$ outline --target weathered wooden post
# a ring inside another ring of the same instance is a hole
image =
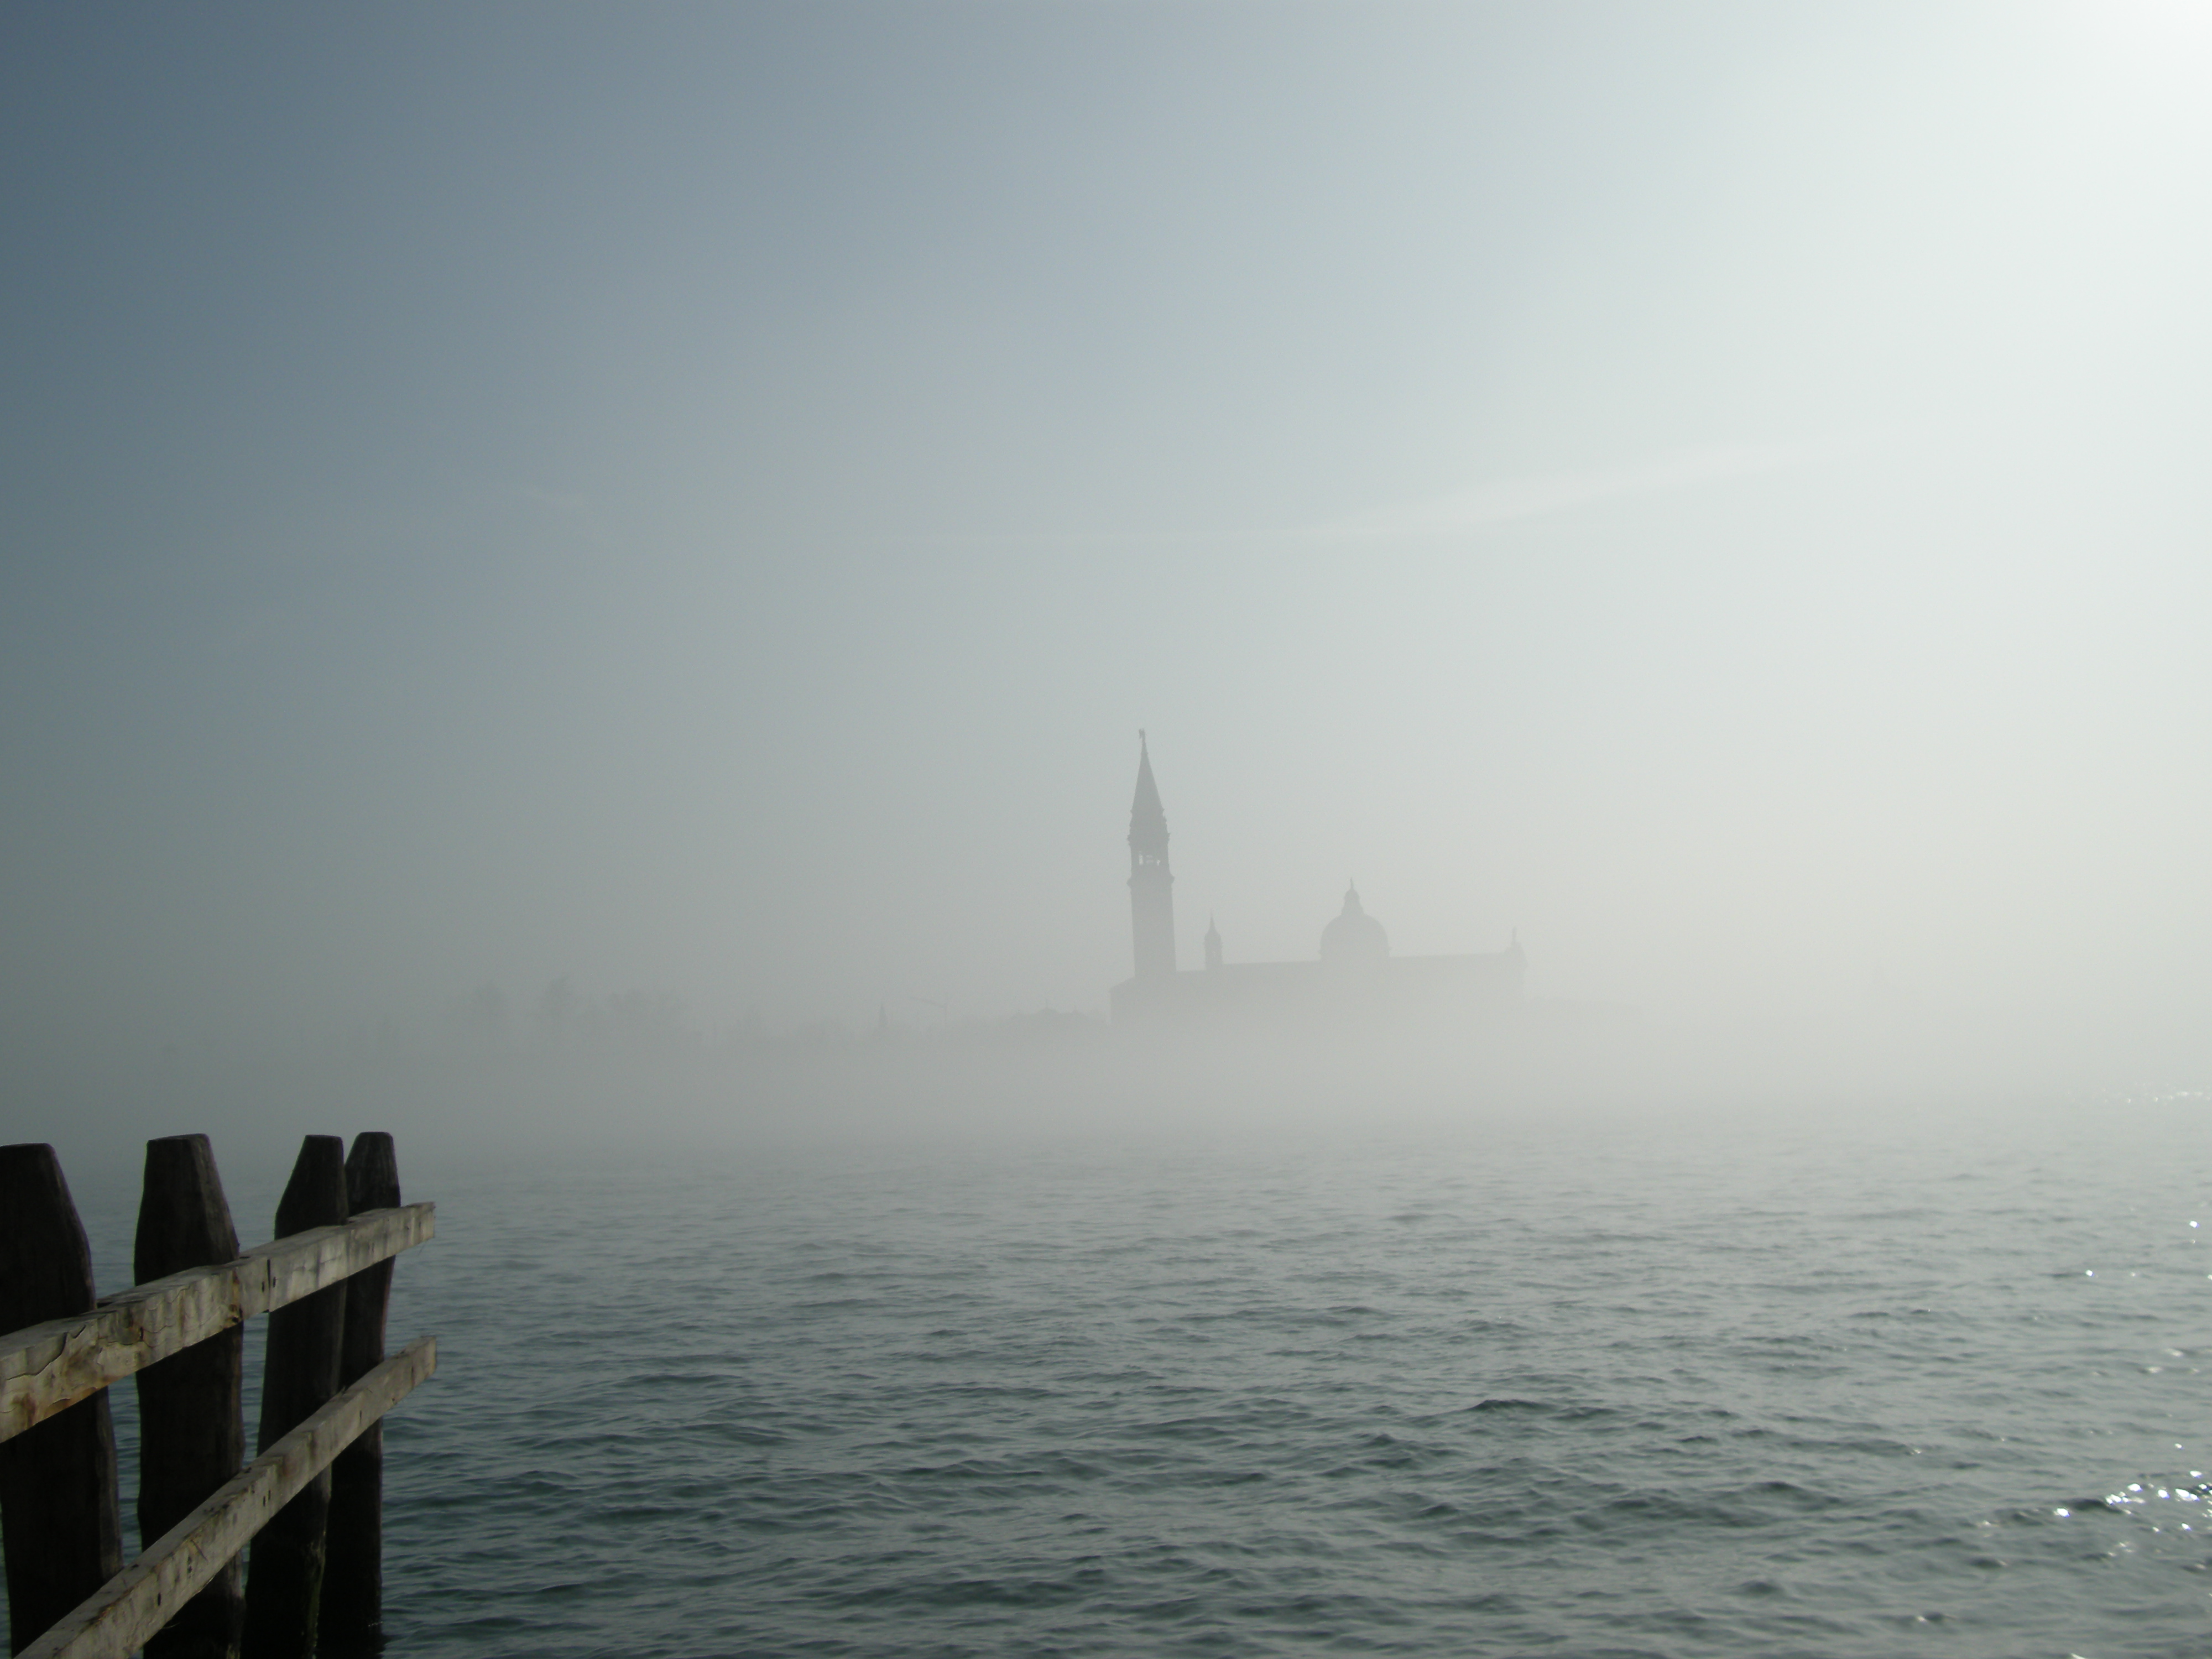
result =
[[[331,1484],[327,1468],[307,1484],[263,1528],[252,1545],[247,1581],[243,1651],[247,1659],[313,1659],[324,1567]],[[337,1393],[347,1288],[342,1281],[270,1313],[258,1450],[264,1452]],[[276,1212],[276,1233],[281,1238],[314,1227],[343,1224],[349,1217],[343,1140],[336,1136],[308,1135]]]
[[[435,1371],[436,1340],[425,1335],[338,1390],[347,1281],[434,1236],[434,1205],[389,1206],[348,1218],[347,1169],[335,1137],[308,1137],[277,1214],[279,1238],[240,1254],[205,1138],[178,1136],[150,1144],[136,1253],[143,1283],[95,1300],[85,1237],[51,1147],[0,1147],[0,1507],[15,1650],[25,1659],[122,1659],[144,1649],[159,1659],[225,1659],[243,1650],[279,1659],[313,1659],[332,1464],[363,1431]],[[109,1388],[139,1376],[147,1433],[139,1518],[149,1535],[138,1558],[123,1567]],[[245,1319],[272,1316],[260,1455],[237,1472],[241,1437],[238,1329]],[[372,1138],[360,1149],[357,1188],[397,1192],[388,1138]],[[233,1562],[255,1540],[240,1632]],[[380,1273],[362,1340],[380,1341],[384,1292]]]
[[[244,1449],[241,1399],[244,1322],[140,1370],[136,1378],[141,1417],[140,1484],[137,1512],[142,1548],[149,1547],[240,1471]],[[208,1137],[194,1133],[149,1141],[132,1265],[136,1279],[143,1284],[185,1269],[229,1263],[240,1255],[237,1239]],[[148,1659],[236,1659],[244,1616],[243,1574],[235,1557],[146,1644]]]
[[[108,1401],[100,1391],[0,1442],[0,1534],[3,1534],[12,1650],[19,1653],[121,1569],[121,1543],[115,1448]],[[96,1299],[88,1243],[52,1147],[35,1143],[0,1147],[0,1212],[9,1221],[0,1231],[0,1333],[90,1311]]]
[[[382,1449],[380,1419],[368,1426],[333,1463],[325,1575],[319,1617],[319,1646],[325,1655],[373,1652],[380,1643]],[[339,1384],[350,1387],[383,1361],[393,1261],[389,1258],[362,1271],[348,1280]],[[344,1165],[350,1213],[398,1207],[403,1203],[392,1135],[376,1131],[356,1135]]]

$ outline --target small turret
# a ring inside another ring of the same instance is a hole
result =
[[[1203,942],[1205,967],[1208,969],[1218,969],[1222,964],[1222,941],[1212,916],[1209,915],[1209,926]]]

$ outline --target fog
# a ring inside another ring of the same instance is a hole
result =
[[[667,11],[15,9],[0,23],[7,261],[0,489],[0,1109],[6,1138],[96,1146],[149,1133],[416,1126],[423,1134],[628,1136],[770,1121],[863,1137],[950,1114],[987,1132],[1189,1115],[1853,1110],[2119,1099],[2195,1088],[2208,1076],[2212,552],[2212,13],[2189,4],[1911,6],[799,6]],[[1231,963],[1309,959],[1352,879],[1402,957],[1526,950],[1526,1006],[1474,1030],[1151,1037],[1106,1016],[1132,965],[1128,812],[1142,726],[1172,835],[1176,957],[1194,969],[1211,919]]]

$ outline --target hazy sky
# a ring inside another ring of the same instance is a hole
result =
[[[1233,958],[1308,955],[1351,876],[1403,952],[1494,948],[1520,928],[1536,991],[1670,1006],[1849,1000],[1877,969],[1933,1004],[2020,1002],[2194,1030],[2212,984],[2212,6],[1954,6],[891,4],[658,9],[13,6],[0,19],[5,444],[0,444],[0,1048],[15,1062],[100,1035],[305,1038],[422,1012],[489,979],[521,1003],[563,971],[584,991],[676,990],[702,1020],[1091,1007],[1128,970],[1126,817],[1142,725],[1170,821],[1185,960],[1213,914]]]

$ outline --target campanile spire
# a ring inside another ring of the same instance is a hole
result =
[[[1169,836],[1164,814],[1150,763],[1146,734],[1140,730],[1140,757],[1128,835],[1131,862],[1130,878],[1135,974],[1141,978],[1175,974],[1176,965],[1172,906],[1172,877],[1169,862]]]

